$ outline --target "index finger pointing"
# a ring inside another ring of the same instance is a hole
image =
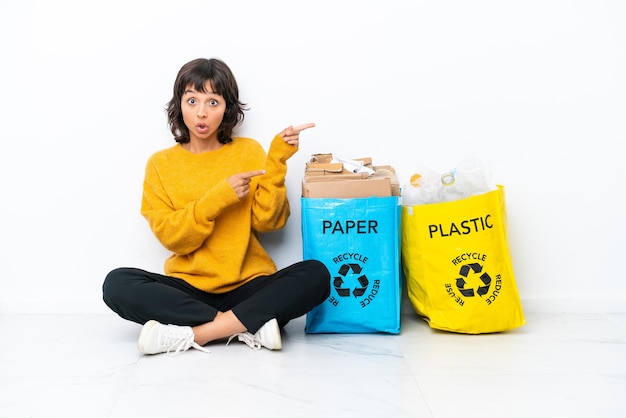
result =
[[[307,123],[294,127],[293,130],[295,130],[297,132],[303,131],[303,130],[315,127],[315,123]]]

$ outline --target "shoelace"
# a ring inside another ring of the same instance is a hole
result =
[[[171,356],[175,356],[187,350],[191,347],[206,353],[211,353],[210,351],[193,341],[193,334],[190,335],[175,328],[163,328],[157,331],[160,332],[159,340],[162,344],[162,346],[166,351],[167,355]]]
[[[239,341],[243,342],[251,348],[255,350],[260,350],[262,347],[260,342],[255,336],[248,332],[244,332],[242,333],[238,333],[231,336],[228,340],[226,346],[230,343],[233,338],[237,337]]]
[[[200,345],[195,342],[192,342],[190,346],[196,349],[205,353],[211,353],[211,351]]]

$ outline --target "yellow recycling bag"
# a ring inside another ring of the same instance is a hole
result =
[[[402,207],[402,243],[401,248],[402,262],[409,298],[417,314],[424,318],[431,328],[460,333],[475,334],[505,331],[524,325],[525,320],[513,271],[508,242],[504,187],[499,185],[496,190],[456,201]]]

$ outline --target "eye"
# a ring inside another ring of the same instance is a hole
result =
[[[191,98],[187,100],[187,103],[191,105],[195,105],[196,104],[196,100],[195,98]]]
[[[216,106],[218,105],[218,101],[215,99],[211,99],[209,102],[211,106]]]

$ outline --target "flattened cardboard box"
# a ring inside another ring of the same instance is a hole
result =
[[[347,198],[370,197],[387,197],[392,196],[392,188],[390,178],[379,177],[380,178],[351,179],[337,179],[329,178],[324,181],[309,181],[305,178],[302,184],[302,196],[310,198]]]

